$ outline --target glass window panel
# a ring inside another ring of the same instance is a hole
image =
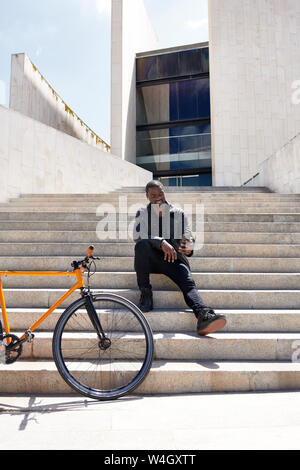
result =
[[[157,63],[157,56],[150,56],[152,57],[148,57],[137,59],[136,63],[136,67],[137,81],[141,81],[154,80],[158,78]]]
[[[168,181],[168,186],[174,187],[178,186],[178,178],[169,178]]]
[[[159,79],[178,76],[180,74],[179,67],[179,61],[178,63],[179,58],[178,53],[169,53],[171,54],[166,54],[157,56],[158,70],[158,77]]]
[[[137,157],[145,157],[153,155],[160,155],[181,154],[193,153],[198,156],[195,158],[200,158],[200,154],[210,152],[211,148],[211,133],[199,134],[195,134],[176,136],[169,135],[169,132],[173,129],[163,129],[159,131],[149,131],[137,132]]]
[[[210,99],[209,78],[201,79],[187,80],[156,85],[141,87],[137,88],[137,125],[155,124],[165,122],[172,122],[180,120],[203,118],[210,118]]]
[[[212,186],[212,175],[211,173],[205,174],[206,173],[198,175],[192,176],[183,176],[181,182],[183,187],[184,186]]]
[[[170,121],[210,117],[210,99],[209,78],[201,79],[187,80],[170,83]]]
[[[209,73],[209,48],[203,48],[202,50],[201,48],[201,52],[202,60],[201,58],[202,66],[202,72],[205,73]]]
[[[169,155],[170,151],[169,129],[163,129],[159,130],[150,130],[139,132],[137,132],[137,140],[136,151],[137,157],[142,157],[152,155]]]
[[[194,49],[184,51],[180,51],[172,53],[160,54],[160,55],[141,58],[138,58],[136,62],[137,66],[137,82],[146,81],[191,75],[202,73],[209,73],[209,47]]]
[[[202,174],[190,176],[179,176],[167,178],[168,177],[160,177],[159,179],[163,184],[166,187],[171,186],[175,186],[179,187],[184,186],[194,187],[199,186],[212,186],[212,176],[211,172],[206,174],[204,173]]]
[[[170,128],[170,136],[192,135],[197,134],[210,134],[211,132],[211,127],[210,122],[206,122],[204,123],[200,123],[196,125],[190,126],[192,125],[181,127],[176,127]]]
[[[137,165],[152,172],[165,171],[176,171],[180,174],[181,171],[185,170],[196,170],[211,169],[211,161],[210,154],[207,154],[207,158],[197,159],[184,160],[180,160],[179,158],[171,160],[172,159],[161,160],[160,158],[152,156],[147,159],[143,158],[137,158]]]
[[[140,133],[139,131],[136,144],[136,153],[137,157],[141,156],[145,156],[154,155],[154,150],[153,148],[151,139],[148,131],[144,131],[146,132]]]
[[[183,51],[178,54],[179,56],[179,73],[181,76],[188,75],[197,74],[202,72],[202,56],[201,49],[194,49],[196,50]]]
[[[143,125],[164,122],[169,122],[170,118],[169,109],[170,93],[169,89],[170,85],[168,83],[159,85],[140,87],[142,88],[137,88],[137,112],[136,117],[137,121],[137,125]]]

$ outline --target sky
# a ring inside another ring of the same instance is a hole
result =
[[[100,137],[106,142],[110,144],[110,23],[111,19],[110,0],[0,0],[0,104],[9,107],[9,91],[11,54],[25,52],[51,86],[70,108]],[[208,41],[208,23],[207,0],[144,0],[146,9],[162,48]]]

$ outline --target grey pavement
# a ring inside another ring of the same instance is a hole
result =
[[[130,396],[112,402],[99,402],[72,395],[68,396],[0,396],[0,449],[13,450],[169,450],[238,449],[300,449],[300,409],[299,405],[300,391],[276,392],[180,395]]]

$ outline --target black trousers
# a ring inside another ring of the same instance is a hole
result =
[[[179,288],[182,292],[186,303],[193,311],[197,315],[200,309],[206,306],[197,289],[193,278],[188,266],[178,260],[174,261],[174,263],[164,260],[164,253],[151,245],[149,240],[144,239],[136,243],[135,250],[135,263],[134,265],[137,276],[137,282],[140,289],[151,287],[150,280],[150,273],[163,274],[169,277]]]

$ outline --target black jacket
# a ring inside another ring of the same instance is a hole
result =
[[[193,252],[189,255],[185,255],[178,251],[181,241],[184,239],[194,242],[194,240],[189,223],[184,211],[168,203],[164,204],[164,212],[162,217],[158,216],[150,204],[138,211],[136,215],[133,234],[133,238],[136,243],[142,239],[146,239],[150,240],[153,247],[160,250],[161,240],[165,240],[174,247],[177,253],[177,259],[189,267],[189,263],[187,258],[192,256]]]

